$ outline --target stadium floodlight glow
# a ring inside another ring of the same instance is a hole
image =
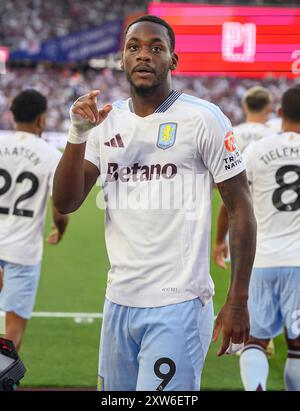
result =
[[[100,68],[105,68],[106,66],[106,60],[103,58],[99,59],[93,58],[95,59],[90,59],[88,63],[90,67],[97,69]]]
[[[121,62],[120,53],[112,53],[103,58],[94,58],[89,60],[88,62],[89,66],[95,69],[109,68],[110,69],[121,70]]]
[[[0,391],[12,391],[16,389],[19,384],[19,381],[25,376],[26,369],[20,359],[12,341],[0,337]]]

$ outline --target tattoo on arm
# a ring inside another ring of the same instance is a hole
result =
[[[218,184],[218,187],[228,214],[229,230],[229,239],[232,270],[231,285],[231,289],[229,293],[232,291],[234,295],[238,294],[239,296],[247,298],[248,292],[248,288],[251,272],[255,254],[256,240],[256,222],[252,206],[251,196],[245,171],[232,178]]]

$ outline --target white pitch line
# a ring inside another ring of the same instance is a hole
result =
[[[32,317],[41,318],[74,318],[91,319],[89,318],[98,319],[103,319],[103,313],[80,313],[60,312],[34,312],[33,314],[32,312]],[[217,317],[215,314],[214,319],[215,321]],[[1,311],[0,313],[0,318],[1,316]]]
[[[63,318],[84,319],[102,319],[103,317],[103,313],[90,313],[60,312],[33,312],[31,317],[40,318]],[[0,318],[5,316],[5,313],[2,311],[0,311]],[[216,316],[213,318],[215,319],[218,317]]]
[[[32,312],[32,317],[43,318],[80,318],[84,319],[86,318],[91,319],[89,318],[99,319],[97,318],[102,319],[103,317],[103,313],[90,313],[60,312],[34,312],[33,314]]]

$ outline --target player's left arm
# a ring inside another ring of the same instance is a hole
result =
[[[228,232],[228,216],[225,205],[222,202],[219,212],[217,222],[217,227],[216,238],[213,251],[213,255],[215,263],[221,268],[226,269],[226,264],[225,260],[228,255],[228,245],[226,240],[226,236]]]
[[[234,177],[217,184],[227,212],[229,229],[229,239],[232,271],[231,282],[226,301],[217,318],[212,341],[216,341],[220,332],[222,332],[222,345],[218,353],[219,356],[225,353],[231,342],[235,344],[244,343],[249,339],[249,318],[247,306],[249,282],[255,255],[256,243],[256,224],[246,172],[244,171]]]
[[[61,214],[55,207],[52,202],[52,211],[53,223],[51,231],[48,236],[47,242],[50,244],[54,245],[59,243],[60,242],[67,227],[69,219],[69,216],[66,214]]]

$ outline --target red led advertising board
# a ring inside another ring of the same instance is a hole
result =
[[[292,8],[272,7],[203,5],[183,3],[149,3],[148,13],[161,17],[173,27],[176,37],[176,51],[179,56],[178,74],[203,75],[247,77],[283,76],[291,78],[300,77],[300,8]]]
[[[6,74],[6,63],[9,57],[9,51],[7,47],[1,47],[0,45],[0,74]]]

